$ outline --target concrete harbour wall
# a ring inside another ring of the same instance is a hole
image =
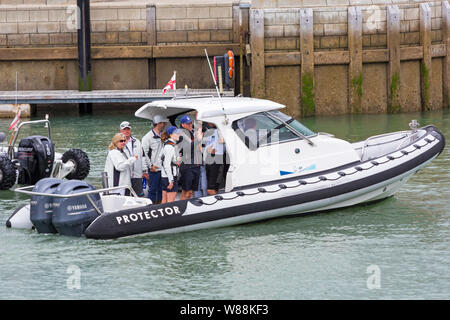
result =
[[[449,83],[448,79],[450,8],[448,1],[382,0],[313,0],[193,1],[149,1],[117,2],[91,1],[91,12],[93,89],[131,89],[162,88],[176,69],[178,87],[212,88],[208,66],[205,62],[203,48],[207,48],[210,56],[222,54],[230,47],[237,57],[234,89],[247,95],[268,98],[287,105],[289,113],[296,116],[360,113],[380,113],[416,111],[449,107]],[[76,0],[0,0],[0,90],[15,90],[15,72],[19,73],[18,90],[77,89],[78,81],[77,61]]]

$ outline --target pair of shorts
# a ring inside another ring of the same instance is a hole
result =
[[[185,167],[180,169],[180,179],[179,183],[181,186],[182,190],[187,191],[191,191],[198,190],[200,177],[200,166],[197,166],[193,167]]]
[[[161,180],[162,190],[168,192],[178,192],[178,184],[177,177],[174,177],[173,185],[172,189],[168,189],[169,183],[170,185],[168,178],[164,178],[164,176]]]

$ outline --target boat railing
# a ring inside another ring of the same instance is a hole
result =
[[[8,146],[8,154],[11,159],[15,158],[14,157],[14,147],[17,139],[19,135],[20,129],[24,126],[28,125],[44,123],[46,128],[48,129],[48,138],[51,139],[51,132],[50,123],[48,119],[48,115],[46,115],[46,119],[42,120],[25,121],[20,123],[14,130],[14,135]]]
[[[99,215],[103,214],[102,213],[95,203],[91,197],[92,194],[96,194],[103,193],[107,194],[111,191],[122,189],[126,189],[130,191],[130,194],[134,197],[138,198],[138,196],[134,190],[129,186],[121,186],[111,187],[93,190],[76,193],[70,194],[62,194],[48,193],[42,192],[30,191],[30,189],[34,188],[34,185],[28,186],[17,188],[13,191],[20,193],[26,194],[32,196],[48,196],[56,198],[71,198],[85,196]]]
[[[363,161],[365,152],[367,147],[369,147],[368,142],[369,144],[369,141],[377,139],[395,135],[404,134],[404,136],[400,138],[398,138],[388,141],[384,141],[383,144],[394,142],[394,141],[399,140],[403,140],[410,137],[409,135],[412,131],[400,131],[396,132],[388,133],[372,136],[370,137],[365,140],[362,146],[361,156],[360,157],[361,161]],[[402,141],[402,142],[400,145],[404,142]]]

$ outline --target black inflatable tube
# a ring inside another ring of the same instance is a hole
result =
[[[292,196],[284,197],[274,200],[264,201],[206,212],[208,207],[205,206],[205,213],[189,215],[183,215],[187,206],[187,202],[195,203],[195,200],[184,200],[162,205],[152,205],[142,208],[136,208],[100,216],[86,229],[85,234],[86,238],[103,239],[112,239],[127,236],[175,228],[224,219],[265,211],[307,203],[345,194],[353,191],[371,186],[395,177],[414,169],[435,156],[440,154],[444,148],[445,144],[445,138],[435,127],[429,126],[426,131],[440,141],[429,150],[422,154],[398,166],[370,176],[330,188],[303,193],[301,193],[301,186],[298,187],[300,193]],[[153,219],[144,219],[137,222],[118,224],[117,217],[133,214],[147,210],[157,210],[177,206],[180,210],[180,214],[163,216]],[[324,174],[324,172],[314,174],[314,176],[319,176]],[[270,182],[270,184],[276,184],[281,182],[280,181]],[[346,169],[342,167],[332,171]],[[290,179],[283,182],[294,180]]]

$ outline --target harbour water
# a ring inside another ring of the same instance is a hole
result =
[[[289,299],[450,299],[450,172],[450,150],[448,144],[441,155],[409,180],[395,196],[380,202],[301,217],[284,218],[238,226],[171,235],[138,237],[104,241],[100,241],[54,235],[42,235],[31,231],[6,229],[5,222],[16,207],[27,202],[28,198],[10,191],[0,191],[0,299]],[[123,120],[131,121],[134,135],[140,138],[150,129],[148,121],[134,118],[133,111],[122,115],[56,116],[51,117],[52,137],[58,152],[63,152],[69,148],[80,148],[88,153],[91,163],[91,171],[86,181],[100,187],[100,174],[103,170],[109,142]],[[421,125],[435,124],[449,139],[450,135],[450,114],[449,109],[429,112],[392,115],[362,115],[306,118],[300,121],[313,130],[332,133],[339,138],[356,141],[385,132],[408,129],[409,120],[417,119]],[[0,118],[0,129],[5,130],[9,126],[10,120]],[[24,136],[38,134],[43,128],[25,130]]]

